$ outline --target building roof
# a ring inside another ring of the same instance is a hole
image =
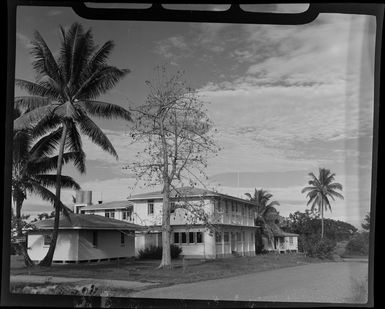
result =
[[[81,208],[81,210],[94,210],[113,209],[123,209],[128,208],[133,206],[133,203],[129,201],[125,200],[126,201],[114,201],[106,203],[92,205],[86,206]]]
[[[83,229],[90,230],[90,229],[95,230],[140,230],[144,229],[141,226],[123,221],[104,217],[105,216],[79,214],[69,213],[70,220],[62,214],[60,217],[59,226],[59,230]],[[53,229],[54,218],[42,220],[32,224],[39,230]]]
[[[247,200],[240,198],[220,193],[205,189],[193,187],[181,187],[176,190],[171,188],[170,196],[171,198],[180,196],[191,197],[220,197],[235,200],[240,202],[254,205],[253,203]],[[156,191],[134,195],[128,198],[129,201],[143,200],[154,199],[162,199],[163,195],[162,191]]]

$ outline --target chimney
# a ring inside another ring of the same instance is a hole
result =
[[[86,191],[80,190],[76,192],[76,201],[74,205],[74,213],[78,214],[81,213],[81,208],[85,207],[86,206],[92,205],[92,191]]]

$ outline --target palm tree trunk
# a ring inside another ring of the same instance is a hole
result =
[[[60,207],[59,202],[60,204],[61,184],[61,176],[63,161],[63,156],[67,131],[67,125],[63,122],[63,129],[60,144],[57,167],[56,181],[55,190],[56,188],[56,193],[54,205],[55,216],[54,219],[54,228],[52,233],[52,237],[49,249],[46,255],[43,260],[38,264],[41,266],[51,266],[56,245],[58,236],[59,229],[60,211]]]
[[[21,222],[22,218],[21,217],[21,210],[23,201],[21,200],[17,200],[16,203],[16,230],[18,238],[23,236]],[[23,257],[24,259],[25,265],[28,267],[34,266],[33,262],[30,258],[28,254],[27,247],[27,243],[19,243],[17,246],[19,251]]]
[[[324,235],[324,219],[323,212],[324,211],[323,207],[324,209],[323,205],[323,201],[321,201],[321,239],[323,239]]]

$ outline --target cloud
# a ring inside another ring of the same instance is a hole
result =
[[[31,41],[31,39],[25,35],[19,32],[17,32],[16,35],[17,41],[24,46],[24,48],[29,50],[32,46]]]
[[[53,17],[58,16],[63,14],[63,11],[58,9],[51,9],[53,10],[49,10],[47,13],[47,16]]]
[[[179,58],[188,56],[190,53],[188,46],[183,36],[173,36],[166,39],[157,42],[156,46],[155,47],[155,52],[167,59],[173,59],[173,62]]]

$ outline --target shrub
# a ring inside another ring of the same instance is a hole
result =
[[[366,255],[369,253],[369,233],[365,232],[360,232],[362,233],[356,233],[350,240],[347,244],[345,253],[351,254]]]
[[[160,246],[151,246],[144,249],[140,250],[139,251],[139,258],[142,259],[161,259],[162,257],[162,247]],[[171,251],[171,258],[174,258],[172,259],[178,258],[182,250],[180,247],[173,244],[172,243],[170,247]]]
[[[302,246],[303,251],[307,253],[307,255],[311,257],[315,257],[323,259],[328,259],[332,258],[332,256],[336,243],[334,240],[332,240],[325,238],[322,239],[318,236],[313,236],[310,236],[302,238]]]

